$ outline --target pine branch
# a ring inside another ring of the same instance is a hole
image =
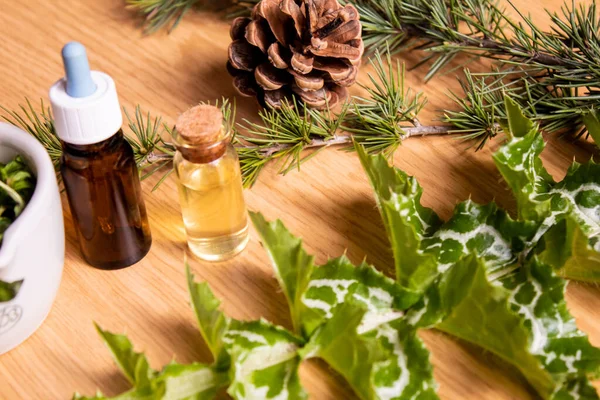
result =
[[[169,169],[162,176],[152,190],[156,190],[172,172],[171,166],[176,149],[172,144],[165,141],[164,137],[167,131],[166,127],[162,123],[162,118],[159,116],[152,119],[150,113],[144,115],[139,104],[135,109],[135,117],[131,118],[125,107],[123,110],[126,116],[128,123],[128,127],[134,136],[125,136],[133,150],[135,160],[141,175],[141,181],[169,167]]]
[[[147,35],[153,33],[163,27],[167,26],[169,32],[175,29],[187,11],[200,2],[202,0],[126,0],[127,7],[141,14],[144,18],[144,31]]]
[[[0,108],[5,114],[0,118],[11,124],[21,128],[32,135],[43,144],[49,155],[56,171],[59,170],[62,153],[62,146],[58,138],[55,133],[54,123],[50,108],[45,107],[43,100],[40,101],[40,112],[36,111],[29,99],[26,99],[26,106],[20,105],[18,111],[12,111],[2,106]]]
[[[298,104],[293,99],[291,103],[285,102],[280,110],[267,109],[258,113],[262,123],[258,124],[244,120],[245,124],[241,126],[245,134],[238,134],[238,149],[244,181],[247,186],[251,186],[265,166],[272,161],[280,161],[279,173],[285,174],[294,169],[299,169],[302,164],[318,154],[321,150],[339,144],[344,150],[354,150],[353,142],[360,143],[371,153],[382,153],[390,157],[403,140],[413,136],[436,135],[453,133],[451,126],[423,126],[418,119],[418,115],[427,102],[422,93],[413,93],[410,88],[405,88],[404,66],[398,62],[394,63],[386,50],[384,58],[378,50],[370,61],[375,70],[375,74],[369,73],[369,85],[360,85],[367,91],[368,97],[354,96],[336,116],[331,110],[317,111]],[[307,154],[304,150],[314,150]]]
[[[246,187],[252,186],[265,166],[272,161],[280,161],[280,173],[285,174],[318,154],[322,150],[338,144],[344,149],[352,151],[354,142],[362,144],[370,153],[383,153],[390,157],[403,140],[413,136],[453,133],[451,126],[425,126],[419,122],[418,115],[427,102],[422,93],[414,93],[404,85],[404,66],[397,62],[393,63],[388,52],[384,58],[377,51],[371,61],[376,74],[369,74],[370,84],[362,87],[367,91],[368,97],[354,97],[336,114],[332,110],[318,111],[297,102],[285,103],[281,109],[265,109],[259,112],[260,123],[254,123],[246,120],[239,126],[235,124],[235,106],[226,99],[215,103],[222,111],[227,124],[234,132],[234,143],[239,155],[243,179]],[[131,135],[126,136],[133,149],[135,159],[143,179],[156,174],[163,173],[153,191],[169,176],[176,149],[164,138],[171,135],[173,129],[162,123],[161,117],[151,117],[150,113],[144,114],[138,105],[133,117],[125,110]],[[56,135],[50,110],[38,113],[27,100],[27,107],[21,107],[22,114],[5,109],[8,121],[25,129],[41,141],[51,154],[57,168],[62,154],[62,147]]]
[[[363,28],[366,43],[378,46],[379,41],[389,37],[389,27],[394,26],[395,34],[390,43],[392,53],[408,48],[423,50],[429,53],[421,62],[432,62],[426,79],[430,79],[457,56],[463,54],[491,59],[499,62],[497,70],[483,74],[471,74],[468,70],[462,83],[464,96],[453,96],[460,109],[447,111],[445,121],[451,123],[456,131],[462,131],[466,138],[478,139],[478,149],[502,130],[497,120],[506,118],[501,93],[508,92],[526,111],[528,117],[536,120],[549,132],[567,130],[578,136],[586,133],[585,117],[596,110],[600,94],[600,18],[595,0],[588,6],[565,3],[559,13],[548,12],[552,23],[550,32],[541,31],[530,18],[520,14],[521,22],[516,22],[508,17],[508,13],[493,0],[435,0],[424,2],[413,0],[361,0],[358,4],[366,18]]]
[[[352,135],[343,133],[332,136],[330,140],[318,139],[311,139],[303,144],[272,144],[263,147],[243,145],[235,145],[239,156],[244,185],[247,188],[253,187],[263,168],[272,162],[280,160],[280,166],[278,173],[284,175],[295,169],[300,169],[301,164],[316,156],[320,151],[333,146],[339,146],[347,150],[354,150],[353,144],[356,137]],[[405,134],[402,139],[421,136],[451,134],[455,132],[450,126],[419,126],[404,129]],[[382,152],[391,156],[394,152]],[[373,148],[380,143],[372,142]],[[314,150],[307,154],[306,150]],[[396,146],[400,144],[399,140]]]
[[[371,63],[375,70],[375,74],[368,74],[370,85],[359,85],[368,92],[368,97],[355,96],[345,119],[344,129],[353,134],[354,139],[357,143],[362,144],[369,153],[382,152],[389,155],[393,153],[402,140],[408,137],[407,129],[422,127],[417,117],[427,102],[422,93],[413,93],[410,88],[405,89],[405,67],[398,62],[393,63],[388,47],[385,62],[381,56],[381,52],[376,51]],[[438,130],[446,128],[434,127]]]
[[[547,131],[572,130],[577,136],[586,133],[584,117],[595,111],[600,95],[600,18],[595,0],[589,5],[565,2],[559,12],[548,12],[551,20],[551,29],[547,32],[540,29],[531,18],[523,15],[508,1],[513,10],[519,14],[521,22],[516,22],[496,0],[358,0],[355,4],[361,14],[363,26],[363,39],[368,50],[378,49],[386,39],[392,52],[407,50],[422,50],[427,54],[418,65],[431,63],[425,79],[429,80],[460,54],[478,58],[486,58],[499,62],[500,70],[479,76],[474,83],[473,76],[468,73],[463,84],[464,97],[455,98],[460,107],[458,111],[447,111],[446,121],[452,123],[456,130],[465,132],[465,137],[479,140],[478,149],[502,130],[495,119],[504,118],[503,102],[498,102],[500,91],[507,91],[529,112],[528,116],[537,120]]]
[[[343,135],[333,135],[329,140],[319,139],[312,139],[304,145],[304,149],[313,149],[317,148],[341,145],[352,145],[357,141],[355,136],[342,134]],[[447,134],[451,132],[450,127],[446,126],[424,126],[419,126],[404,128],[402,138],[405,139],[411,137]],[[265,158],[279,152],[294,147],[290,144],[279,144],[260,149],[259,151]]]
[[[426,79],[430,79],[459,54],[470,54],[495,60],[502,60],[515,64],[525,64],[541,69],[561,67],[570,68],[580,63],[574,59],[580,52],[568,45],[573,43],[573,32],[577,25],[597,27],[596,20],[589,21],[590,16],[595,18],[595,2],[587,11],[583,5],[579,11],[579,16],[574,22],[570,18],[571,10],[567,7],[563,8],[563,18],[554,13],[549,13],[555,26],[554,32],[548,33],[541,31],[530,18],[521,15],[523,22],[517,23],[509,18],[505,8],[499,6],[499,2],[495,0],[358,0],[355,4],[361,13],[363,25],[363,36],[367,49],[377,48],[387,40],[393,53],[407,48],[423,50],[430,53],[423,61],[433,61]],[[583,44],[591,36],[587,36],[576,41],[577,45]]]
[[[138,104],[135,109],[135,117],[131,118],[125,107],[123,110],[127,118],[129,128],[136,138],[126,137],[134,151],[135,158],[137,166],[142,166],[173,157],[175,150],[173,145],[164,141],[163,136],[164,131],[161,117],[157,117],[152,120],[149,112],[145,117]]]
[[[528,118],[538,122],[543,129],[548,132],[567,132],[577,138],[587,133],[586,116],[597,111],[596,102],[591,99],[576,96],[577,90],[572,88],[545,87],[536,78],[519,73],[515,76],[512,71],[497,71],[493,73],[472,74],[467,70],[464,78],[461,82],[462,94],[456,95],[451,95],[457,106],[458,110],[446,110],[444,120],[447,124],[452,124],[454,132],[462,132],[467,139],[479,140],[477,149],[481,149],[487,141],[503,131],[502,125],[498,121],[506,121],[506,111],[502,100],[503,94],[507,94],[517,103]]]
[[[127,8],[131,9],[143,17],[144,33],[151,34],[165,27],[169,33],[175,29],[188,11],[194,8],[200,8],[209,11],[220,11],[227,10],[227,18],[243,15],[248,15],[251,9],[259,0],[228,0],[224,1],[220,0],[126,0]]]
[[[506,112],[504,106],[504,95],[508,94],[515,98],[518,86],[503,82],[504,74],[499,77],[493,76],[492,78],[475,76],[466,69],[465,79],[461,81],[462,95],[450,94],[460,110],[446,110],[444,121],[452,125],[455,132],[463,134],[465,139],[479,141],[476,147],[478,150],[484,147],[487,141],[497,136],[503,130],[497,121],[506,119]]]

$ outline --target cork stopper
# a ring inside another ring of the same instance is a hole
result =
[[[215,160],[219,158],[224,154],[227,145],[229,141],[224,130],[222,113],[220,109],[211,105],[203,104],[191,108],[180,115],[176,122],[176,131],[180,138],[184,143],[177,144],[177,148],[182,154],[184,158],[192,162],[199,163],[207,163]]]
[[[176,129],[183,139],[190,143],[197,144],[218,141],[222,131],[223,117],[221,110],[213,105],[203,104],[191,108],[180,115],[176,123]]]

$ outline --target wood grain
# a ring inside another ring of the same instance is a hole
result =
[[[151,179],[144,183],[154,242],[150,254],[135,267],[115,272],[98,271],[85,265],[80,258],[71,219],[65,202],[67,256],[63,281],[55,306],[42,328],[23,345],[0,358],[0,399],[68,399],[75,390],[90,395],[98,388],[110,396],[128,388],[93,328],[92,320],[112,331],[127,332],[138,350],[146,351],[153,367],[159,368],[174,358],[179,362],[210,361],[210,355],[195,326],[186,291],[183,263],[186,246],[174,181],[169,179],[156,193],[149,192],[155,182]],[[137,103],[172,123],[180,112],[200,101],[235,96],[224,66],[229,42],[228,24],[211,14],[191,13],[171,36],[163,32],[144,38],[138,28],[139,19],[124,9],[122,0],[0,1],[0,104],[15,109],[27,97],[34,100],[47,97],[47,90],[63,73],[59,54],[62,44],[74,39],[87,45],[92,67],[114,76],[123,106],[131,109]],[[368,184],[355,155],[329,150],[286,177],[276,175],[273,166],[264,173],[255,187],[245,193],[249,209],[261,211],[270,219],[281,218],[294,233],[303,237],[308,250],[321,262],[346,251],[351,260],[358,262],[365,257],[386,273],[392,273],[389,245]],[[478,202],[496,201],[500,205],[514,211],[514,200],[494,167],[490,156],[495,144],[480,152],[468,151],[465,144],[448,136],[408,139],[395,155],[394,164],[417,177],[425,190],[424,203],[447,219],[455,204],[470,197]],[[441,399],[534,399],[531,390],[515,372],[483,352],[435,331],[421,334],[431,351]],[[247,319],[262,317],[287,327],[291,326],[285,301],[274,279],[265,253],[254,234],[246,251],[230,263],[213,264],[190,261],[199,279],[207,280],[223,303],[223,310],[233,317]],[[581,328],[589,334],[593,343],[600,346],[600,293],[597,287],[570,283],[567,301]],[[354,399],[344,382],[317,361],[301,366],[302,381],[315,400]],[[425,91],[430,101],[422,120],[429,123],[439,116],[438,110],[452,106],[446,94],[460,89],[452,73],[423,84],[424,68],[408,73],[408,82],[416,89]],[[562,177],[572,160],[587,161],[593,154],[589,143],[551,137],[543,158],[553,176]],[[523,13],[529,12],[543,25],[549,21],[537,1],[513,0]],[[252,100],[237,98],[240,117],[254,118],[258,109]],[[558,10],[561,0],[546,0],[543,6]],[[418,60],[418,53],[406,57],[409,66]],[[473,63],[470,68],[481,71],[486,65]],[[364,67],[359,79],[364,82],[368,69]]]

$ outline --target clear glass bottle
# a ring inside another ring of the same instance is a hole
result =
[[[219,108],[200,104],[181,115],[177,122],[173,137],[177,150],[174,160],[174,167],[178,182],[181,207],[188,245],[193,254],[206,261],[221,261],[233,257],[244,249],[248,241],[248,219],[244,198],[239,160],[236,151],[231,142],[231,130],[225,123]]]

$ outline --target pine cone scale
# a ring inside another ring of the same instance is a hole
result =
[[[303,13],[298,5],[292,0],[283,0],[280,5],[280,8],[283,13],[291,17],[294,22],[294,26],[296,30],[298,37],[302,37],[306,24],[306,19]]]
[[[248,25],[252,20],[246,17],[236,17],[232,22],[230,29],[230,36],[232,40],[239,40],[245,38],[245,30]]]
[[[264,26],[264,20],[253,20],[247,25],[245,35],[246,40],[251,44],[259,48],[263,53],[267,53],[268,47],[275,41],[268,26]]]
[[[334,42],[324,42],[327,44],[324,46],[311,46],[311,51],[314,55],[326,57],[341,58],[349,60],[353,64],[360,62],[360,60],[364,51],[364,48],[359,48],[352,45],[346,44],[342,44]]]
[[[322,62],[320,58],[316,58],[313,65],[314,69],[325,72],[329,75],[332,81],[337,82],[349,78],[353,73],[356,74],[357,68],[348,63],[338,59],[332,61],[326,62]]]
[[[281,90],[269,91],[264,93],[264,103],[272,107],[277,108],[281,107],[283,100],[288,98],[288,91],[279,89]]]
[[[328,42],[341,43],[346,43],[354,39],[361,37],[361,25],[359,21],[355,20],[351,20],[345,23],[333,24],[327,25],[316,32],[315,31],[314,37]]]
[[[303,74],[307,74],[311,72],[313,68],[314,61],[314,57],[305,55],[300,53],[296,52],[292,49],[293,54],[291,60],[291,65],[294,70],[299,73]]]
[[[278,0],[262,0],[255,8],[256,14],[266,20],[271,30],[278,42],[285,46],[289,45],[291,33],[290,33],[288,28],[290,19],[288,16],[281,12]]]
[[[348,96],[345,88],[355,82],[364,48],[358,12],[352,5],[340,6],[337,0],[263,0],[255,6],[251,18],[238,18],[233,21],[230,33],[233,40],[229,48],[229,59],[228,70],[234,78],[234,85],[242,95],[256,96],[261,104],[278,107],[285,98],[295,96],[310,107],[320,108],[331,107]]]
[[[232,66],[239,70],[252,71],[262,62],[263,55],[257,47],[253,46],[245,40],[236,40],[229,46],[229,61],[231,62]]]
[[[303,90],[318,90],[323,88],[325,82],[323,78],[321,73],[317,72],[316,71],[308,75],[300,74],[290,68],[289,72],[294,78],[296,85]]]
[[[279,89],[289,82],[290,78],[288,74],[283,70],[278,69],[268,62],[266,62],[258,66],[255,70],[255,78],[257,83],[265,90],[275,90]]]
[[[270,62],[277,68],[281,69],[285,69],[289,68],[289,62],[285,59],[291,59],[291,55],[287,54],[286,49],[282,47],[278,42],[273,42],[267,51],[268,57]]]
[[[294,83],[291,86],[293,92],[296,94],[308,105],[315,108],[324,108],[327,104],[331,104],[332,96],[332,92],[322,89],[311,91],[303,90]]]

